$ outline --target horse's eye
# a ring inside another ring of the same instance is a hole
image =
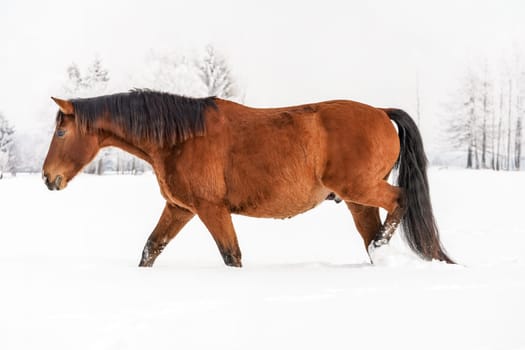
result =
[[[63,137],[65,135],[66,131],[62,129],[60,129],[56,131],[57,138],[58,137]]]

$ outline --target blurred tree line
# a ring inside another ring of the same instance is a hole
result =
[[[447,116],[444,125],[445,140],[450,147],[460,151],[463,155],[464,163],[467,168],[480,169],[507,170],[518,170],[522,169],[523,153],[523,125],[525,113],[525,66],[517,55],[513,63],[500,65],[504,69],[498,70],[490,70],[487,64],[480,69],[469,67],[453,96],[449,99],[445,107]]]

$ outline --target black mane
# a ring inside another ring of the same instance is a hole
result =
[[[95,131],[95,123],[99,118],[108,117],[110,121],[116,124],[131,138],[155,142],[161,145],[172,145],[186,140],[191,137],[205,135],[205,122],[204,111],[210,107],[217,108],[214,97],[200,98],[193,98],[149,90],[136,89],[126,93],[121,93],[90,98],[71,99],[74,109],[78,128],[84,133]]]

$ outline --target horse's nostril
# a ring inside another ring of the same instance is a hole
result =
[[[62,176],[58,175],[55,180],[54,182],[57,189],[61,188],[60,187],[61,182],[62,184]]]

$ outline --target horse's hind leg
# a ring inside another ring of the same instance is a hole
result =
[[[350,202],[346,202],[347,205],[353,217],[355,225],[362,238],[366,250],[368,248],[376,236],[380,231],[382,226],[379,214],[379,209],[376,207],[371,207]]]
[[[165,207],[157,225],[149,237],[144,247],[141,260],[139,266],[144,267],[151,267],[155,260],[165,247],[178,233],[184,226],[194,215],[192,212],[180,207],[166,203]]]
[[[385,179],[374,183],[367,183],[363,182],[355,183],[351,186],[343,186],[338,190],[332,186],[336,193],[348,203],[359,205],[357,206],[348,205],[355,219],[354,211],[357,212],[358,219],[356,221],[356,225],[361,225],[368,227],[372,227],[373,220],[377,225],[376,220],[379,214],[373,219],[370,214],[371,210],[366,210],[360,214],[357,209],[361,206],[369,207],[382,208],[386,210],[388,214],[383,224],[375,227],[376,232],[372,235],[372,228],[360,230],[358,226],[358,229],[363,236],[362,230],[366,230],[365,235],[363,238],[368,247],[369,256],[374,249],[379,247],[388,243],[399,225],[404,214],[404,197],[402,188],[390,185]],[[363,221],[358,224],[358,221]]]

